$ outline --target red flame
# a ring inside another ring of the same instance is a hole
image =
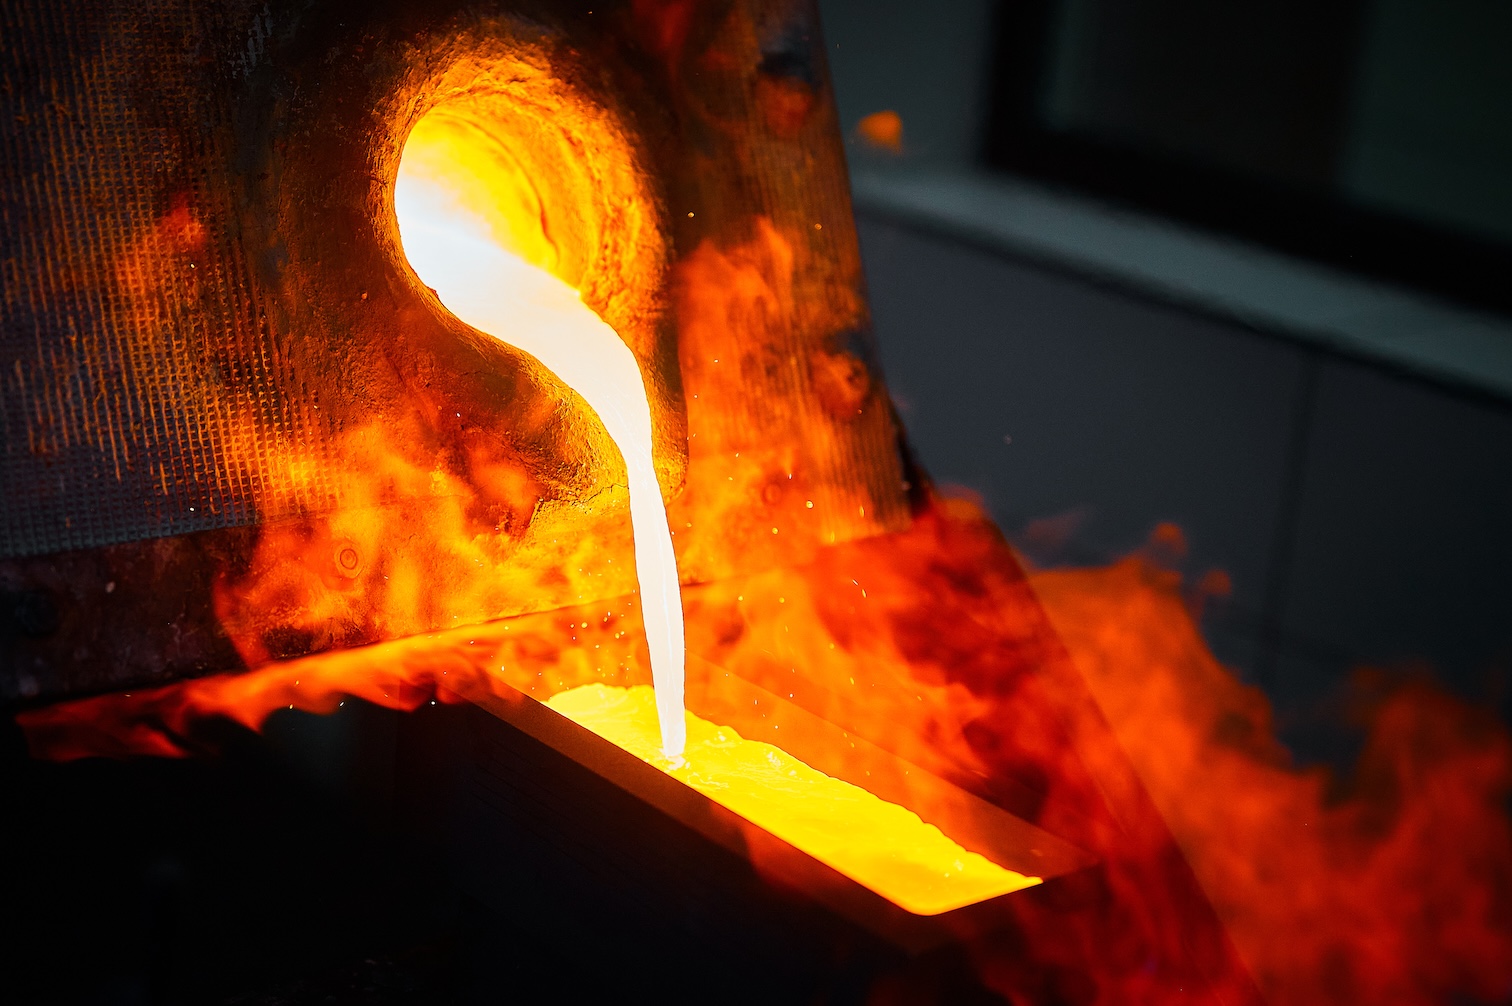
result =
[[[1184,607],[1177,576],[1135,556],[1106,569],[1047,572],[1034,577],[1041,599],[1259,983],[1273,1002],[1438,1003],[1457,995],[1496,1003],[1512,992],[1512,831],[1505,804],[1512,787],[1512,741],[1494,718],[1451,697],[1424,680],[1400,682],[1369,711],[1367,744],[1350,778],[1335,781],[1324,768],[1296,769],[1272,736],[1269,704],[1258,690],[1240,684],[1209,652]]]
[[[1159,884],[1177,869],[1160,833],[1124,813],[1121,830],[1094,811],[1104,798],[1118,817],[1139,795],[1118,791],[1120,750],[1099,728],[1098,709],[1078,708],[1075,694],[1085,680],[1267,998],[1278,1003],[1365,1002],[1434,1003],[1457,995],[1494,1003],[1512,987],[1512,829],[1504,805],[1512,786],[1512,741],[1492,718],[1418,680],[1388,690],[1369,712],[1369,740],[1354,774],[1341,783],[1320,769],[1294,768],[1272,735],[1267,702],[1218,663],[1200,639],[1178,577],[1139,555],[1106,568],[1022,574],[991,525],[969,504],[946,500],[919,517],[907,533],[823,549],[813,563],[689,590],[689,649],[970,787],[1054,832],[1072,835],[1108,859],[1107,889],[1072,907],[1023,902],[1023,945],[978,939],[972,953],[982,978],[1015,1001],[1129,1002],[1180,1001],[1196,974],[1165,971],[1168,960],[1194,960],[1218,991],[1244,998],[1247,977],[1225,966],[1223,947],[1184,946],[1178,921],[1189,909]],[[585,681],[640,682],[648,675],[633,599],[276,664],[251,673],[63,704],[21,717],[35,755],[63,759],[97,755],[180,755],[197,750],[196,723],[222,715],[256,729],[278,707],[327,712],[349,695],[404,710],[432,700],[455,701],[498,680],[541,697]],[[1069,672],[1056,633],[1082,676]]]

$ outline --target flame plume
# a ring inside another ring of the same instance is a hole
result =
[[[804,567],[778,570],[688,591],[689,649],[820,714],[863,727],[872,739],[1055,830],[1057,807],[1076,806],[1074,776],[1057,774],[1053,754],[1066,740],[1027,721],[1021,712],[1046,684],[1013,672],[1054,657],[1055,636],[1034,619],[1038,597],[1267,996],[1274,1003],[1376,1002],[1429,1004],[1457,995],[1495,1003],[1512,982],[1512,829],[1504,806],[1512,786],[1512,740],[1486,716],[1420,682],[1393,691],[1375,708],[1362,761],[1339,795],[1321,770],[1293,768],[1270,734],[1267,703],[1214,660],[1198,634],[1177,578],[1139,555],[1104,568],[1022,574],[994,529],[969,503],[941,500],[903,535],[837,546]],[[406,710],[431,700],[456,701],[497,679],[543,699],[578,684],[646,684],[649,670],[633,598],[292,661],[242,675],[213,677],[126,696],[102,696],[26,713],[21,719],[34,755],[62,759],[104,755],[182,756],[199,751],[196,723],[222,715],[256,730],[279,707],[329,712],[347,695]],[[972,957],[983,978],[1015,1001],[1031,1002],[1074,988],[1080,1003],[1181,1002],[1179,979],[1148,969],[1164,938],[1141,907],[1159,892],[1121,885],[1149,872],[1141,860],[1161,853],[1125,835],[1106,903],[1090,915],[1039,918],[1046,936],[1025,948],[977,942]],[[1107,942],[1106,916],[1123,916],[1120,940]]]

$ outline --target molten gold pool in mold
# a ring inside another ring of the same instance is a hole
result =
[[[1095,865],[1097,859],[977,796],[898,757],[859,736],[702,659],[690,656],[687,667],[688,745],[681,763],[662,754],[650,687],[589,684],[563,690],[538,702],[495,681],[491,694],[468,693],[470,700],[672,817],[751,860],[769,878],[795,888],[913,952],[943,942],[954,915]]]
[[[820,771],[771,744],[741,737],[732,727],[715,725],[690,712],[686,713],[687,745],[683,756],[672,760],[662,754],[654,698],[650,687],[588,684],[551,696],[546,705],[913,913],[933,915],[1042,883],[1040,876],[1025,876],[966,849],[908,809]]]

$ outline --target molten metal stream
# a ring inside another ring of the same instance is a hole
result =
[[[684,712],[684,633],[681,593],[669,525],[653,466],[650,406],[638,362],[618,334],[581,300],[580,293],[543,267],[556,261],[530,181],[499,149],[490,149],[462,123],[432,117],[418,122],[405,146],[394,195],[403,250],[414,270],[455,316],[476,329],[534,356],[587,402],[623,455],[627,467],[635,557],[655,689],[583,686],[552,697],[549,706],[916,914],[935,914],[1040,883],[966,850],[906,809],[816,770],[768,744],[748,740]],[[690,727],[695,744],[686,749]]]
[[[685,745],[683,707],[685,646],[681,593],[668,520],[654,469],[649,405],[638,361],[616,332],[581,300],[578,290],[504,247],[469,195],[491,188],[477,173],[496,166],[497,162],[448,156],[456,151],[454,130],[422,120],[411,133],[400,166],[394,196],[403,249],[415,272],[459,319],[484,333],[532,355],[587,402],[621,452],[626,464],[637,573],[652,668],[663,753],[678,759]]]

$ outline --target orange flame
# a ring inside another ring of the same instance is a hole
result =
[[[1454,994],[1499,1002],[1512,988],[1512,827],[1504,808],[1512,783],[1512,737],[1492,718],[1421,680],[1400,683],[1370,712],[1369,739],[1352,776],[1341,783],[1322,768],[1294,768],[1271,731],[1269,704],[1258,690],[1241,684],[1210,654],[1185,609],[1177,577],[1136,555],[1106,569],[1048,572],[1034,577],[1045,606],[1259,983],[1275,1002],[1441,1003]]]
[[[1013,902],[1020,926],[1012,935],[961,933],[982,980],[1015,1002],[1185,1002],[1199,986],[1223,1001],[1247,1001],[1250,980],[1221,937],[1187,921],[1207,917],[1190,879],[1194,871],[1250,971],[1276,1002],[1437,1002],[1455,994],[1494,999],[1512,987],[1512,834],[1504,804],[1512,784],[1512,746],[1500,727],[1420,683],[1392,693],[1373,712],[1370,741],[1354,778],[1339,790],[1321,772],[1293,769],[1272,736],[1264,698],[1237,683],[1204,647],[1177,579],[1140,557],[1107,568],[1027,575],[977,506],[933,498],[904,531],[894,469],[875,476],[856,428],[889,429],[885,396],[865,364],[834,337],[865,323],[854,288],[812,280],[807,239],[758,216],[729,229],[744,241],[698,243],[665,278],[651,213],[626,153],[624,172],[582,175],[580,188],[606,204],[604,232],[580,235],[584,299],[652,358],[662,294],[673,303],[688,425],[686,484],[671,505],[691,652],[1096,854],[1104,864],[1095,879]],[[346,427],[337,446],[345,495],[335,513],[264,525],[251,563],[222,573],[215,610],[252,671],[34,709],[19,718],[36,757],[189,756],[206,748],[206,721],[223,716],[256,730],[281,707],[327,713],[351,695],[395,709],[502,694],[501,684],[543,700],[582,684],[646,685],[650,680],[619,467],[587,447],[578,471],[543,447],[475,436],[464,426],[402,411]],[[675,67],[689,44],[694,0],[644,0],[633,8],[654,30],[646,45]],[[523,67],[509,86],[541,91],[530,131],[573,110],[540,68]],[[280,461],[287,484],[328,482],[331,458],[287,449]],[[200,239],[189,207],[171,210],[152,239],[187,254]],[[801,118],[801,94],[772,91],[768,125],[779,133]],[[622,275],[592,256],[606,234],[628,241]],[[587,115],[580,130],[599,149],[612,124]],[[520,412],[522,442],[554,419]],[[879,136],[901,142],[901,122],[879,120]],[[1180,536],[1162,528],[1156,547],[1174,549]],[[1216,576],[1198,594],[1223,592]]]
[[[1422,683],[1390,693],[1373,711],[1369,742],[1354,776],[1337,797],[1323,771],[1293,769],[1270,733],[1267,703],[1218,664],[1201,641],[1176,576],[1137,556],[1105,569],[1052,571],[1023,578],[993,528],[971,505],[947,500],[920,516],[906,534],[824,548],[812,563],[689,590],[689,649],[996,801],[1052,831],[1096,838],[1078,818],[1097,802],[1074,751],[1092,765],[1119,752],[1087,750],[1098,736],[1084,712],[1062,703],[1060,726],[1035,715],[1054,701],[1058,643],[1039,613],[1038,597],[1267,996],[1277,1002],[1440,1002],[1454,993],[1494,1001],[1512,984],[1512,831],[1503,804],[1512,788],[1512,742],[1492,720]],[[256,729],[278,707],[328,711],[350,694],[397,709],[459,699],[500,680],[541,699],[584,683],[640,684],[650,680],[633,599],[281,663],[245,675],[213,677],[126,696],[104,696],[26,713],[21,719],[35,755],[56,758],[197,751],[196,723],[222,715]],[[1109,888],[1094,911],[1056,912],[1025,903],[1026,948],[981,940],[972,954],[983,977],[1015,1001],[1036,1002],[1068,983],[1090,1002],[1179,1001],[1191,974],[1163,974],[1173,914],[1160,905],[1161,845],[1135,830],[1104,838]]]

